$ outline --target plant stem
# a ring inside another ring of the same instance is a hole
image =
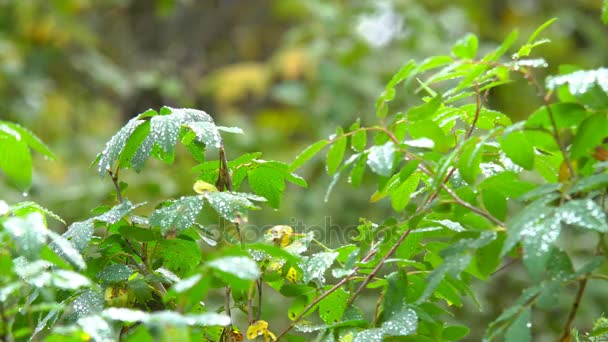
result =
[[[293,321],[286,329],[277,336],[277,340],[278,340],[290,331],[300,319],[304,317],[306,313],[316,306],[319,302],[338,289],[348,282],[351,278],[351,276],[347,276],[341,280],[337,283],[331,288],[316,298],[307,306],[303,310]],[[372,247],[369,253],[360,261],[363,263],[368,261],[375,255],[376,251],[374,247]],[[353,270],[353,275],[360,269],[357,265]]]

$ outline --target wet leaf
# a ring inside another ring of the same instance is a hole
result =
[[[303,272],[303,281],[305,285],[312,280],[316,279],[322,283],[326,282],[325,281],[324,274],[327,269],[332,265],[339,253],[335,252],[320,252],[322,253],[317,253],[309,257],[303,257],[301,263],[299,264]]]
[[[185,230],[194,224],[199,213],[203,207],[203,199],[199,196],[186,196],[174,201],[170,205],[159,208],[154,211],[150,217],[150,226],[157,226],[161,228],[161,233],[165,235],[170,232],[173,232],[178,235]]]

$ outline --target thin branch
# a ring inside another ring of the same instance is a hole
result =
[[[570,333],[572,326],[572,324],[575,318],[583,296],[589,277],[588,273],[583,279],[579,281],[579,287],[574,301],[571,309],[566,323],[564,327],[563,332],[559,340],[560,341],[565,342],[570,341]]]
[[[476,127],[477,122],[479,118],[481,109],[481,97],[479,89],[479,86],[477,82],[475,82],[476,103],[476,107],[474,119],[465,136],[466,139],[470,138]]]
[[[119,169],[117,167],[117,169],[114,173],[110,170],[108,170],[108,174],[109,174],[113,183],[116,193],[117,199],[119,203],[123,203],[124,201],[122,196],[118,178],[118,173]]]
[[[410,226],[399,238],[395,244],[391,248],[382,258],[377,264],[376,266],[361,284],[355,292],[349,299],[347,303],[347,307],[351,305],[359,294],[376,275],[384,264],[388,258],[390,258],[397,249],[405,239],[411,232],[413,227]]]
[[[299,320],[303,318],[306,314],[322,300],[340,288],[350,280],[352,276],[347,276],[341,280],[337,283],[331,288],[322,294],[314,300],[307,306],[303,310],[293,321],[286,329],[277,336],[277,340],[279,340],[291,330]],[[371,248],[369,253],[361,260],[361,263],[365,263],[374,256],[376,252],[375,248]],[[355,266],[351,274],[355,274],[359,270],[359,266]]]
[[[485,218],[499,226],[504,228],[505,223],[499,220],[489,213],[488,212],[474,206],[463,200],[451,189],[446,185],[442,183],[442,189],[446,191],[456,202],[456,203]]]

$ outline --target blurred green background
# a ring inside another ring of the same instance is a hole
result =
[[[0,183],[2,198],[10,203],[32,199],[49,208],[69,222],[85,219],[95,206],[113,203],[110,179],[100,179],[89,166],[111,136],[133,115],[163,106],[202,108],[221,125],[242,127],[246,134],[225,136],[229,159],[247,152],[263,151],[263,158],[290,162],[303,147],[332,133],[337,125],[348,126],[359,117],[364,124],[374,123],[374,102],[391,76],[405,61],[449,53],[451,45],[468,31],[480,35],[480,53],[494,48],[512,29],[519,28],[522,40],[552,16],[560,19],[543,34],[553,41],[537,49],[534,56],[546,58],[550,65],[546,74],[556,73],[559,64],[577,64],[584,68],[598,68],[608,61],[607,27],[600,24],[600,0],[428,0],[328,1],[306,0],[155,0],[0,0],[0,119],[16,121],[38,134],[59,157],[54,161],[35,159],[34,184],[28,193],[17,192]],[[372,183],[355,190],[342,180],[326,204],[322,201],[329,182],[319,159],[299,171],[309,182],[309,189],[290,188],[286,192],[280,212],[267,209],[251,214],[250,223],[259,227],[277,224],[290,224],[301,227],[354,226],[360,216],[379,221],[391,212],[385,203],[368,204]],[[151,161],[140,175],[128,170],[121,175],[129,185],[126,196],[135,202],[148,201],[143,210],[150,210],[162,200],[190,193],[197,174],[191,170],[195,163],[180,149],[174,166]],[[488,321],[516,298],[527,278],[523,268],[514,267],[496,276],[487,287],[480,287],[481,312],[470,302],[457,312],[455,320],[473,325],[472,341],[482,332]],[[517,120],[529,115],[540,103],[532,88],[521,81],[492,93],[488,104]],[[590,286],[577,323],[587,326],[608,307],[606,296],[599,287]],[[541,327],[534,335],[541,340],[562,325],[567,306],[538,318]],[[419,103],[418,95],[401,93],[398,104],[403,107]],[[584,237],[568,239],[568,243],[585,246]],[[563,298],[566,306],[573,296]]]

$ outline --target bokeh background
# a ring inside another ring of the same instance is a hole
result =
[[[243,127],[245,135],[225,137],[229,159],[253,150],[264,152],[263,158],[289,162],[305,146],[360,118],[363,123],[374,123],[374,102],[393,73],[408,60],[449,53],[451,44],[469,31],[479,35],[481,53],[495,47],[512,29],[519,28],[521,40],[553,16],[560,19],[543,34],[553,41],[534,51],[549,62],[548,74],[556,73],[559,64],[576,64],[586,68],[597,68],[608,63],[608,29],[600,23],[600,0],[371,0],[331,1],[309,0],[0,0],[0,119],[16,121],[38,134],[57,155],[57,160],[35,159],[34,183],[29,193],[20,193],[0,183],[0,196],[9,203],[33,199],[70,222],[87,218],[90,210],[101,204],[113,204],[110,180],[99,178],[89,166],[110,136],[134,115],[163,105],[204,109],[221,125]],[[369,205],[372,183],[353,190],[346,181],[340,182],[327,203],[322,201],[329,182],[320,159],[299,171],[310,183],[309,189],[289,188],[284,196],[281,210],[263,209],[250,217],[252,225],[289,224],[310,227],[343,227],[355,225],[361,216],[380,221],[390,212],[384,203]],[[143,210],[150,210],[161,200],[190,193],[197,174],[191,170],[195,163],[180,149],[174,166],[150,160],[141,175],[129,170],[121,175],[129,185],[126,196],[135,202],[148,201]],[[470,300],[450,319],[472,325],[471,340],[476,340],[489,321],[516,298],[528,280],[525,270],[517,265],[494,277],[488,286],[479,286],[480,311]],[[521,81],[492,93],[488,104],[517,120],[527,117],[540,103],[532,88]],[[587,328],[608,306],[608,293],[599,286],[589,286],[577,324]],[[535,317],[535,337],[551,339],[554,330],[559,330],[572,296],[564,297],[564,307]],[[416,101],[416,94],[400,93],[398,98],[403,107]],[[582,238],[571,238],[568,243],[585,249],[588,242]]]

